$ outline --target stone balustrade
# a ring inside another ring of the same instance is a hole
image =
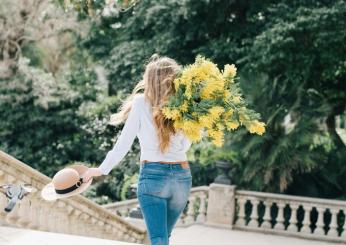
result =
[[[112,212],[122,217],[128,217],[130,213],[131,210],[135,208],[139,205],[138,200],[136,197],[135,199],[131,199],[108,204],[102,205],[103,207]]]
[[[180,216],[177,222],[177,226],[186,226],[197,223],[204,223],[206,220],[207,203],[208,197],[208,193],[209,187],[207,186],[198,186],[200,187],[195,187],[191,188],[189,199],[187,205],[185,209]]]
[[[188,226],[192,224],[199,223],[233,229],[254,231],[273,234],[285,235],[317,240],[321,240],[346,243],[346,224],[345,220],[346,208],[346,201],[304,197],[298,196],[250,191],[236,190],[235,185],[226,185],[213,183],[209,186],[193,187],[186,207],[179,219],[176,226]],[[129,216],[129,211],[138,205],[137,198],[125,201],[106,205],[104,207],[125,217]]]
[[[20,161],[5,153],[0,150],[0,184],[28,184],[36,188],[37,192],[31,193],[18,203],[10,213],[5,213],[3,209],[7,204],[6,196],[0,193],[0,225],[46,231],[87,236],[138,243],[143,243],[148,241],[147,235],[146,231],[135,226],[129,223],[116,214],[108,210],[86,198],[81,195],[55,200],[57,201],[47,201],[41,198],[40,191],[51,179]]]
[[[346,242],[346,224],[345,220],[346,206],[346,201],[332,200],[327,199],[313,198],[279,194],[237,190],[235,193],[236,203],[236,214],[234,226],[237,229],[274,233],[282,235],[295,236],[299,237],[338,242]]]
[[[189,200],[187,205],[185,209],[179,218],[176,225],[179,226],[185,226],[190,225],[194,223],[204,223],[206,219],[206,212],[209,186],[200,186],[191,188]],[[131,210],[139,206],[138,198],[117,202],[110,204],[103,205],[103,207],[123,217],[128,217]]]

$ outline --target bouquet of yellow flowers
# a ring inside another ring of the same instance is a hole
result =
[[[252,110],[247,108],[247,103],[242,97],[240,87],[235,81],[237,78],[235,65],[225,65],[222,72],[218,69],[217,65],[202,56],[198,55],[194,63],[184,67],[182,71],[174,80],[175,94],[171,96],[161,111],[165,117],[173,120],[174,129],[181,129],[192,142],[197,142],[206,137],[219,147],[223,145],[224,141],[224,131],[236,130],[240,125],[244,125],[249,132],[261,135],[265,132],[265,123],[260,122],[260,115]]]

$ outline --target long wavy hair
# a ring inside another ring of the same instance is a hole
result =
[[[111,115],[110,123],[108,124],[115,125],[120,124],[126,120],[131,109],[132,103],[135,96],[144,90],[145,100],[149,102],[152,107],[153,118],[157,133],[160,151],[163,153],[168,149],[171,135],[176,133],[173,125],[173,121],[164,117],[161,108],[167,103],[169,96],[176,92],[174,86],[173,81],[180,70],[181,72],[181,67],[175,60],[165,56],[161,57],[156,54],[154,54],[149,60],[147,64],[141,81],[138,82],[132,92],[123,102],[118,113]]]

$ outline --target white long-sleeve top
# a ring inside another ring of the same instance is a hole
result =
[[[131,148],[135,138],[138,137],[141,151],[140,156],[140,162],[144,160],[153,161],[183,161],[187,160],[186,151],[191,147],[191,142],[181,130],[178,130],[175,135],[170,136],[170,143],[167,152],[163,153],[160,152],[158,139],[153,119],[151,105],[145,98],[144,94],[137,94],[134,98],[132,106],[119,137],[118,137],[117,141],[112,150],[107,153],[106,157],[99,167],[103,175],[108,175],[111,170],[122,160]]]

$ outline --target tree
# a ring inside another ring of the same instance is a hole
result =
[[[254,104],[260,104],[269,124],[267,137],[248,137],[242,134],[237,137],[237,146],[243,149],[246,158],[244,174],[252,187],[272,191],[284,191],[293,180],[302,182],[301,178],[305,178],[305,185],[309,190],[301,186],[297,189],[291,188],[288,192],[302,191],[308,195],[336,197],[342,195],[345,184],[344,178],[345,170],[342,163],[346,155],[345,145],[335,130],[335,116],[344,113],[346,104],[346,91],[345,46],[341,44],[346,42],[345,20],[346,6],[345,1],[308,1],[298,4],[293,0],[271,6],[268,16],[263,17],[268,19],[264,31],[255,37],[247,55],[241,60],[248,72],[260,77],[265,75],[264,82],[251,84],[256,92],[252,93],[254,100]],[[291,116],[294,128],[287,132],[284,123],[287,116]],[[316,143],[321,138],[332,142],[333,148],[328,148],[326,142]],[[254,176],[265,176],[262,180]],[[328,189],[322,187],[321,180]],[[310,173],[309,177],[304,173]]]

